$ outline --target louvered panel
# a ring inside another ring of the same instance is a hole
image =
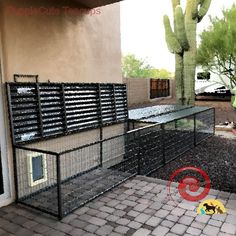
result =
[[[16,84],[11,86],[10,90],[11,98],[11,108],[13,120],[13,130],[16,142],[21,142],[33,139],[35,139],[40,136],[39,120],[38,111],[38,104],[37,93],[35,84],[27,84],[19,86]]]
[[[100,123],[98,113],[99,115],[99,111],[98,88],[98,84],[69,84],[65,86],[65,105],[68,131],[72,131],[77,128],[79,130],[88,129],[88,127],[94,127],[94,128],[98,127]]]
[[[114,92],[116,100],[116,109],[117,121],[123,121],[127,119],[128,119],[127,99],[126,85],[116,84],[114,87]]]
[[[49,136],[54,135],[63,134],[65,130],[65,122],[63,112],[63,108],[62,89],[62,85],[60,84],[41,84],[39,87],[40,98],[42,117],[42,122],[43,136]],[[47,117],[51,115],[51,119]]]
[[[115,103],[113,87],[113,84],[102,84],[101,86],[100,84],[101,94],[101,102],[102,120],[104,125],[116,122]],[[107,115],[108,114],[110,115]]]
[[[62,135],[73,132],[77,132],[98,127],[102,125],[108,125],[113,124],[127,120],[127,109],[126,86],[119,84],[100,84],[66,83],[62,84],[58,83],[8,83],[7,86],[13,141],[16,143],[24,143],[39,140],[53,136]]]

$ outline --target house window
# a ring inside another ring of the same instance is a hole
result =
[[[29,185],[31,186],[35,186],[42,183],[47,181],[47,170],[46,155],[44,154],[37,153],[33,153],[27,156],[29,157],[27,159],[28,163],[28,169]]]
[[[165,79],[151,79],[150,82],[150,99],[160,98],[162,97],[166,97],[170,96],[170,81]]]
[[[197,79],[200,80],[210,80],[211,76],[210,72],[200,72],[198,73],[197,74]]]

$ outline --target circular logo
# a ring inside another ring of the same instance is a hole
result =
[[[214,199],[208,199],[200,203],[199,207],[197,209],[197,213],[200,215],[206,215],[221,214],[225,214],[226,212],[226,210],[224,206],[221,202],[220,200]]]
[[[193,201],[191,202],[199,201],[206,197],[210,191],[211,183],[210,179],[206,172],[199,168],[195,167],[187,166],[189,167],[184,167],[179,169],[172,173],[167,184],[167,187],[169,192],[169,196],[171,196],[170,190],[171,188],[171,183],[174,182],[175,177],[185,172],[186,171],[191,171],[196,172],[202,176],[204,180],[205,184],[204,188],[202,192],[198,194],[198,191],[200,188],[200,182],[196,177],[187,175],[189,176],[184,177],[179,181],[178,188],[179,193],[182,198],[188,201]],[[188,192],[196,193],[197,193],[197,194],[192,195]],[[186,191],[189,190],[189,192]]]

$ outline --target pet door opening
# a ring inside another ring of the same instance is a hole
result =
[[[44,154],[34,153],[28,155],[28,166],[29,180],[29,184],[30,186],[34,186],[44,182],[47,181],[47,170],[46,155]]]

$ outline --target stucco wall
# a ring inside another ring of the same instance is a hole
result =
[[[138,104],[142,104],[150,102],[149,101],[149,92],[150,84],[149,86],[150,81],[149,79],[139,78],[138,79],[134,78],[128,78],[124,80],[126,80],[128,95],[128,105],[130,106]]]
[[[150,99],[150,79],[142,78],[125,78],[123,79],[126,84],[127,84],[128,98],[128,105],[129,107],[133,107],[141,105],[153,103],[158,101],[172,99],[170,98],[175,99],[175,80],[171,79],[170,82],[170,96],[168,97],[152,99]]]
[[[7,6],[22,7],[57,7],[61,8],[67,6],[74,8],[80,6],[73,4],[71,0],[5,0],[0,2],[0,62],[3,74],[1,81],[1,86],[3,89],[2,98],[3,96],[5,118],[4,123],[6,134],[6,152],[11,181],[11,194],[9,202],[14,200],[13,169],[11,142],[6,99],[5,82],[9,81],[13,81],[13,74],[38,74],[40,83],[50,80],[52,82],[99,82],[122,83],[121,64],[120,33],[120,14],[119,4],[117,4],[101,7],[99,15],[70,15],[62,14],[55,16],[37,15],[27,16],[18,16],[8,10]],[[99,131],[95,130],[78,134],[80,140],[91,142],[97,137]],[[107,132],[111,135],[115,132],[123,132],[123,126],[116,127],[110,126]],[[63,144],[67,144],[71,143],[71,137],[69,137],[59,139]],[[0,202],[0,207],[7,203]],[[24,188],[28,186],[26,180]]]
[[[113,82],[122,83],[121,68],[120,29],[120,14],[119,3],[99,8],[100,14],[89,15],[83,14],[71,15],[73,14],[65,14],[63,7],[68,6],[72,8],[79,8],[79,5],[72,5],[72,1],[40,0],[4,0],[1,4],[1,9],[0,20],[2,35],[3,51],[4,79],[9,81],[13,79],[13,74],[39,74],[39,81],[47,81],[98,82]],[[20,7],[32,7],[36,8],[42,6],[47,8],[56,7],[60,9],[60,15],[40,15],[20,16],[8,7],[13,6],[17,9]]]

